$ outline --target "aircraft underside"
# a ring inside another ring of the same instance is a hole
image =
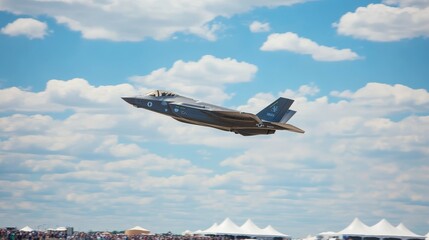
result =
[[[186,123],[197,125],[210,127],[225,131],[233,132],[237,134],[240,134],[244,136],[262,135],[273,134],[275,133],[275,129],[271,128],[261,127],[254,126],[256,127],[251,127],[229,126],[229,127],[201,122],[195,121],[189,119],[173,117],[175,120]]]

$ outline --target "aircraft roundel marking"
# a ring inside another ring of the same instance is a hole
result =
[[[152,107],[153,103],[149,101],[147,104],[148,107]]]
[[[179,109],[178,108],[174,108],[174,112],[177,112],[175,113],[179,112]]]

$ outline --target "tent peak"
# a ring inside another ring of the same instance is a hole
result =
[[[20,229],[21,231],[28,232],[32,232],[33,230],[31,227],[27,226],[23,227],[25,228]]]

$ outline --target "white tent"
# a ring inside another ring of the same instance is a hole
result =
[[[240,227],[234,223],[231,219],[227,218],[219,225],[216,223],[214,224],[206,230],[200,231],[200,234],[204,234],[207,235],[211,234],[218,235],[229,235],[240,236],[238,235],[247,236],[273,237],[287,237],[289,236],[280,232],[275,229],[270,225],[263,229],[260,228],[249,219],[242,225]],[[196,232],[193,233],[196,234]]]
[[[320,240],[328,240],[332,238],[336,238],[338,235],[338,233],[331,231],[324,231],[326,232],[322,232],[318,234],[317,235],[317,239]]]
[[[146,229],[139,226],[136,226],[130,229],[128,229],[125,231],[125,235],[129,236],[134,235],[147,234],[145,235],[150,234],[150,231]]]
[[[351,224],[344,229],[338,232],[337,235],[348,236],[373,237],[380,238],[388,238],[411,239],[424,239],[424,237],[416,234],[411,231],[402,223],[395,227],[389,223],[386,219],[383,219],[373,226],[369,227],[363,223],[356,217]]]
[[[315,240],[318,238],[315,236],[308,235],[308,236],[302,239],[303,240]]]
[[[216,231],[218,227],[218,224],[216,223],[215,222],[212,226],[205,230],[201,231],[201,234],[216,234]],[[196,234],[195,231],[194,234]]]
[[[216,230],[217,233],[225,234],[230,235],[242,235],[243,233],[243,232],[231,219],[227,218],[220,224],[219,224]]]
[[[146,229],[139,226],[136,226],[130,229],[127,230],[135,230],[146,231],[150,231]]]
[[[429,240],[429,232],[425,235],[426,239],[427,240]]]
[[[416,234],[411,231],[402,223],[400,223],[396,228],[401,232],[401,236],[417,237],[421,237],[420,236]]]
[[[261,235],[262,233],[262,229],[258,227],[258,226],[253,223],[251,219],[249,219],[240,227],[242,231],[250,235]]]
[[[182,232],[182,235],[185,236],[192,236],[193,234],[193,232],[189,230],[184,230],[186,231]]]
[[[266,228],[262,229],[262,231],[263,235],[268,236],[273,236],[288,237],[288,235],[282,233],[273,228],[271,225],[268,225]]]
[[[31,227],[27,226],[23,227],[25,228],[20,229],[20,231],[28,232],[32,232],[33,230]]]
[[[349,226],[348,226],[344,229],[338,232],[338,235],[349,235],[347,236],[353,235],[361,236],[364,235],[370,235],[370,230],[368,226],[363,223],[357,218],[355,218]]]
[[[370,229],[371,235],[378,236],[394,236],[398,237],[401,236],[401,231],[389,223],[386,219],[381,219],[377,224],[373,225]]]
[[[56,231],[66,231],[68,230],[64,227],[59,227],[54,230]]]

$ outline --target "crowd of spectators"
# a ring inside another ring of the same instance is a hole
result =
[[[0,229],[0,240],[230,240],[232,237],[224,236],[187,236],[167,234],[143,235],[138,235],[128,236],[123,233],[119,233],[115,232],[114,233],[104,232],[74,232],[71,236],[67,236],[66,232],[62,231],[50,231],[46,232],[42,231],[35,231],[29,232],[21,231],[14,229]]]
[[[0,240],[38,240],[59,239],[66,239],[66,233],[63,231],[51,231],[47,232],[41,231],[33,231],[29,232],[25,231],[21,231],[14,229],[0,229]]]

